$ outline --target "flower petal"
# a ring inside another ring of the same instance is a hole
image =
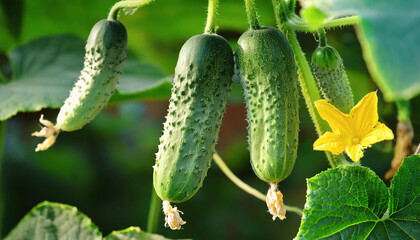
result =
[[[346,148],[347,142],[345,138],[341,136],[336,133],[328,132],[325,133],[325,134],[320,137],[314,142],[313,146],[314,150],[323,151],[329,151],[333,154],[337,155],[344,151]]]
[[[378,122],[373,130],[368,133],[368,134],[364,136],[360,143],[362,145],[366,147],[367,147],[375,143],[385,140],[390,140],[394,138],[394,136],[392,130],[388,128],[385,124]]]
[[[363,97],[352,109],[350,113],[354,118],[354,125],[356,128],[354,130],[357,136],[363,137],[371,131],[375,126],[378,121],[378,113],[377,108],[378,100],[377,96],[376,91],[368,94]]]
[[[343,135],[347,136],[351,136],[353,131],[352,131],[350,123],[351,123],[351,120],[349,115],[343,113],[325,100],[319,100],[315,102],[315,105],[321,117],[328,122],[333,132]]]
[[[352,161],[357,162],[363,157],[363,153],[362,150],[365,149],[361,144],[355,144],[357,145],[353,145],[349,146],[345,149],[347,154],[350,158]]]

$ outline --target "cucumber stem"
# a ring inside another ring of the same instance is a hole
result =
[[[327,41],[325,29],[321,28],[318,32],[319,47],[325,47],[327,45]]]
[[[400,100],[395,102],[397,107],[398,119],[398,121],[410,121],[411,112],[410,101],[408,100]]]
[[[150,233],[155,233],[157,232],[158,224],[160,216],[160,212],[161,200],[156,193],[154,189],[154,187],[152,187],[151,197],[149,211],[147,225],[147,232]]]
[[[255,3],[254,0],[245,0],[245,4],[248,21],[251,29],[260,29],[260,27],[258,19],[258,15],[255,7]]]
[[[216,19],[218,3],[218,0],[209,0],[208,7],[207,21],[205,29],[205,33],[216,33]]]
[[[301,48],[297,39],[296,34],[292,28],[288,25],[284,24],[282,17],[283,13],[282,14],[282,9],[286,9],[280,5],[284,3],[279,0],[273,0],[278,28],[284,33],[288,40],[294,53],[294,57],[298,68],[299,80],[301,88],[302,94],[303,95],[310,115],[314,124],[316,131],[319,137],[326,132],[331,130],[329,127],[327,122],[322,119],[316,110],[315,105],[315,101],[320,100],[321,96],[320,91],[317,85],[313,75],[311,69]],[[343,154],[338,155],[334,155],[326,151],[327,158],[330,164],[333,168],[340,166],[340,165],[349,164]]]
[[[110,11],[108,16],[108,20],[112,20],[117,21],[118,19],[118,14],[121,9],[128,8],[138,8],[148,4],[154,1],[155,0],[147,0],[129,1],[123,1],[125,0],[115,3]]]
[[[236,185],[241,189],[251,195],[265,202],[266,202],[266,195],[253,188],[244,182],[235,175],[229,168],[220,156],[216,153],[213,154],[213,159],[218,166],[225,175]],[[285,210],[296,213],[297,214],[301,216],[303,211],[300,208],[292,206],[284,205]]]

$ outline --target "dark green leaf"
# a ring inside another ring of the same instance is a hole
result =
[[[113,231],[110,235],[106,236],[104,240],[171,240],[160,235],[154,234],[149,233],[141,231],[141,229],[137,227],[131,227],[126,229],[118,231]]]
[[[420,224],[419,220],[420,216],[420,155],[414,155],[405,159],[391,182],[390,192],[389,211],[390,218],[394,224],[398,226],[411,236],[420,236]]]
[[[410,99],[420,93],[420,83],[419,79],[420,73],[420,45],[417,43],[420,38],[420,29],[418,26],[420,19],[419,8],[420,10],[420,1],[402,2],[398,0],[379,1],[375,0],[306,0],[303,2],[314,6],[322,10],[331,17],[340,17],[355,14],[360,15],[362,19],[361,26],[357,28],[360,42],[362,46],[364,57],[370,72],[373,78],[384,94],[385,98],[389,101],[401,99]]]
[[[416,155],[405,159],[391,184],[389,197],[388,190],[383,182],[370,169],[359,166],[344,166],[323,172],[308,180],[308,193],[302,221],[297,238],[304,239],[417,239],[420,234],[420,224],[419,220],[420,212],[420,156]]]
[[[78,211],[77,208],[63,204],[47,202],[44,202],[34,207],[19,223],[9,234],[4,240],[36,240],[57,239],[80,240],[84,240],[88,239],[93,240],[102,240],[102,235],[97,228],[88,217]]]
[[[72,35],[59,35],[61,36],[46,37],[32,41],[13,50],[10,54],[12,77],[11,81],[6,84],[0,84],[0,120],[4,120],[14,115],[19,112],[38,111],[43,108],[59,108],[67,97],[83,66],[84,48],[84,41]],[[115,103],[128,100],[144,100],[167,99],[170,95],[170,82],[164,78],[165,74],[159,69],[152,64],[136,61],[129,57],[129,59],[125,65],[124,72],[117,87],[117,94],[112,98],[111,102]]]
[[[358,231],[359,236],[366,236],[375,225],[375,221],[379,220],[386,210],[388,198],[388,191],[386,185],[376,176],[374,172],[366,168],[358,166],[344,166],[323,172],[308,180],[308,190],[307,201],[305,206],[303,220],[298,235],[299,238],[305,239],[314,239],[328,237],[343,231],[342,235],[347,235],[351,232]]]

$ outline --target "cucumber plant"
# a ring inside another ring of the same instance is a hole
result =
[[[211,20],[211,11],[209,11],[209,21],[204,34],[193,36],[185,42],[181,49],[175,71],[171,96],[163,134],[160,139],[159,149],[156,158],[153,177],[154,187],[158,196],[163,200],[163,209],[166,216],[166,225],[173,229],[180,229],[185,222],[181,218],[176,207],[172,208],[169,202],[180,203],[190,199],[200,188],[210,166],[223,114],[224,114],[234,72],[233,52],[227,40],[215,33],[214,20]]]
[[[210,0],[205,32],[188,39],[181,49],[175,71],[169,107],[153,169],[153,185],[156,193],[152,198],[149,216],[150,232],[156,231],[156,214],[160,214],[160,198],[165,216],[165,226],[173,230],[181,229],[186,222],[181,218],[182,212],[170,203],[182,203],[193,197],[202,185],[213,158],[222,171],[236,184],[249,193],[266,202],[273,219],[285,219],[286,210],[303,215],[297,239],[332,239],[350,236],[362,239],[375,238],[387,239],[391,237],[413,239],[419,227],[418,219],[420,208],[416,206],[416,198],[419,194],[419,155],[406,158],[388,188],[372,171],[355,163],[350,165],[341,155],[331,156],[344,151],[357,163],[363,155],[363,150],[377,142],[394,137],[392,131],[379,121],[377,107],[378,99],[375,92],[368,94],[355,107],[352,93],[342,60],[337,51],[326,43],[325,28],[356,24],[361,20],[358,16],[331,19],[321,10],[311,5],[325,0],[310,1],[301,12],[301,17],[295,14],[296,0],[273,0],[278,28],[260,26],[253,0],[244,0],[250,28],[238,40],[235,57],[227,40],[216,34],[215,23],[217,0]],[[107,103],[121,74],[127,51],[127,34],[125,28],[117,19],[121,9],[133,10],[154,0],[119,1],[112,7],[107,20],[101,20],[93,27],[86,45],[85,64],[80,76],[60,110],[55,124],[41,117],[40,121],[45,127],[32,135],[47,138],[44,142],[38,145],[36,151],[45,150],[53,144],[60,131],[73,131],[79,129],[92,120]],[[248,125],[248,139],[251,164],[256,176],[270,185],[266,195],[245,184],[232,173],[214,149],[231,87],[235,69],[245,97]],[[299,86],[319,137],[314,144],[314,150],[330,151],[327,156],[332,168],[308,179],[307,201],[304,210],[285,205],[278,184],[289,176],[294,168],[298,146],[299,120]],[[49,214],[63,212],[68,216],[75,216],[83,227],[91,230],[97,238],[102,238],[101,233],[82,215],[69,207],[45,203],[35,209],[35,215],[30,213],[6,239],[14,239],[18,236],[31,236],[34,231],[43,236],[59,237],[56,229],[76,229],[76,223],[62,225],[57,219],[63,219],[62,214]],[[319,32],[319,45],[312,56],[312,70],[296,38],[296,31]],[[138,239],[149,234],[141,234],[140,229],[129,229],[112,233],[109,238],[127,236]],[[405,112],[404,119],[410,118],[409,101],[401,103],[399,113]],[[4,124],[0,121],[0,136],[4,135]],[[39,222],[41,217],[49,224],[47,228]],[[84,235],[79,230],[75,235]]]
[[[65,101],[58,114],[55,125],[41,116],[40,121],[44,126],[39,132],[34,132],[32,136],[42,137],[46,138],[44,142],[37,145],[35,151],[43,151],[48,149],[55,141],[60,131],[74,131],[80,129],[95,118],[98,113],[106,106],[108,101],[114,92],[116,86],[123,71],[123,66],[127,56],[127,33],[125,27],[121,22],[110,19],[103,19],[96,23],[90,33],[85,48],[86,52],[85,56],[84,67],[68,98]]]

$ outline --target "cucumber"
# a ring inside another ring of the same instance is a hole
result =
[[[342,59],[336,49],[328,45],[325,46],[319,46],[314,52],[311,59],[311,66],[319,87],[324,99],[325,99],[341,111],[348,114],[354,105],[353,95],[344,67]]]
[[[85,56],[84,67],[80,74],[79,78],[70,93],[70,95],[65,101],[57,117],[55,126],[50,121],[43,119],[42,114],[40,121],[45,126],[41,131],[33,133],[32,136],[46,137],[45,141],[37,146],[36,151],[42,151],[47,149],[54,143],[57,136],[60,131],[74,131],[80,129],[95,118],[98,113],[106,106],[108,101],[114,92],[115,87],[123,71],[123,65],[127,57],[127,33],[123,24],[118,21],[103,19],[96,23],[92,29],[88,38],[85,48],[86,52]]]
[[[201,186],[209,168],[217,139],[222,117],[225,111],[228,95],[231,89],[232,77],[234,71],[233,52],[228,42],[223,38],[215,34],[199,34],[188,39],[181,49],[176,67],[171,96],[163,134],[160,139],[160,143],[154,168],[154,187],[158,196],[164,201],[164,207],[167,202],[179,203],[190,199],[198,190]]]
[[[248,131],[248,137],[252,168],[260,179],[271,184],[265,200],[272,217],[274,221],[277,217],[283,221],[286,213],[283,202],[283,194],[277,189],[277,184],[289,176],[294,166],[297,153],[299,125],[299,97],[297,75],[297,70],[292,49],[283,33],[276,28],[268,27],[263,27],[259,29],[249,29],[239,38],[236,53],[236,61],[242,87],[244,92],[247,109]]]
[[[289,176],[294,166],[297,153],[299,125],[299,97],[297,75],[297,71],[292,50],[286,38],[280,30],[270,27],[263,27],[259,29],[250,29],[239,38],[236,53],[236,59],[247,108],[248,132],[249,147],[252,167],[257,176],[262,180],[269,183],[277,183]]]

